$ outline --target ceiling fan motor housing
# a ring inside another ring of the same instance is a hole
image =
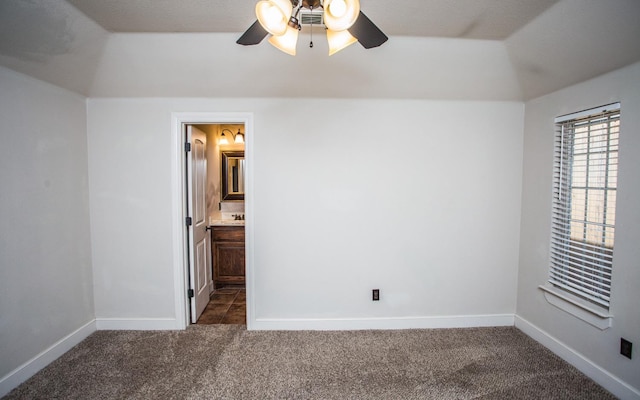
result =
[[[302,7],[304,8],[313,9],[321,7],[322,5],[320,0],[302,0]],[[297,0],[292,0],[292,2],[295,8],[298,5],[299,1]]]

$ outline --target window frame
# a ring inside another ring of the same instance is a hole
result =
[[[591,201],[586,197],[590,189],[603,192],[605,198],[617,190],[617,159],[620,128],[620,102],[561,116],[555,119],[552,216],[550,241],[548,279],[540,288],[549,302],[601,329],[605,329],[610,326],[611,318],[609,314],[615,222],[608,224],[607,210],[600,208],[601,214],[588,214],[586,211]],[[591,127],[596,125],[595,121],[602,122],[605,117],[606,128],[595,136],[599,139],[604,137],[606,141],[605,162],[594,167],[594,171],[599,172],[604,168],[604,182],[598,181],[599,186],[591,188],[588,180],[592,165],[589,161],[590,154],[603,154],[601,150],[591,152]],[[573,164],[576,146],[575,138],[582,134],[580,128],[588,127],[586,151],[583,155],[587,161],[583,164]],[[584,227],[585,232],[590,225],[602,227],[602,243],[594,243],[593,238],[585,233],[581,239],[575,237],[575,227]],[[580,193],[580,189],[584,191],[585,196],[583,204],[574,201],[571,195]],[[576,218],[576,211],[581,204],[584,209],[584,219]],[[574,185],[573,179],[582,176],[585,180],[582,187],[578,184]],[[611,186],[608,180],[611,166],[615,180]],[[584,173],[574,172],[574,167],[578,168],[585,167]],[[615,150],[611,147],[612,135],[615,135]],[[607,201],[595,202],[602,207],[607,206]],[[612,128],[611,118],[616,121],[616,128]],[[615,195],[612,210],[615,217]],[[593,221],[595,215],[602,220]],[[615,153],[615,163],[610,157]]]

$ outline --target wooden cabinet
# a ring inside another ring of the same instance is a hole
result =
[[[245,285],[245,233],[244,226],[213,226],[211,231],[212,239],[212,261],[214,289],[226,285]]]

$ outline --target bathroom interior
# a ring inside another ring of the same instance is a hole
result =
[[[202,314],[198,318],[196,324],[246,324],[245,256],[244,209],[244,179],[245,167],[244,152],[245,148],[244,139],[244,124],[197,124],[193,126],[206,134],[207,183],[206,188],[206,203],[208,218],[208,229],[211,235],[210,248],[211,264],[210,300]]]

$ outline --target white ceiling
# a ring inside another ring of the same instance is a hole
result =
[[[388,35],[462,38],[500,40],[505,39],[560,0],[429,0],[411,1],[361,0],[361,10]],[[107,30],[113,32],[244,32],[255,19],[254,11],[256,0],[98,0],[67,0]]]
[[[256,46],[238,46],[234,40],[255,21],[255,0],[0,0],[0,65],[90,97],[300,97],[410,99],[445,99],[514,101],[531,99],[640,61],[640,0],[435,0],[403,1],[361,0],[362,11],[391,38],[383,46],[367,50],[356,44],[331,57],[327,56],[326,43],[318,38],[313,49],[308,48],[309,31],[303,27],[296,58],[285,55],[264,42]]]

